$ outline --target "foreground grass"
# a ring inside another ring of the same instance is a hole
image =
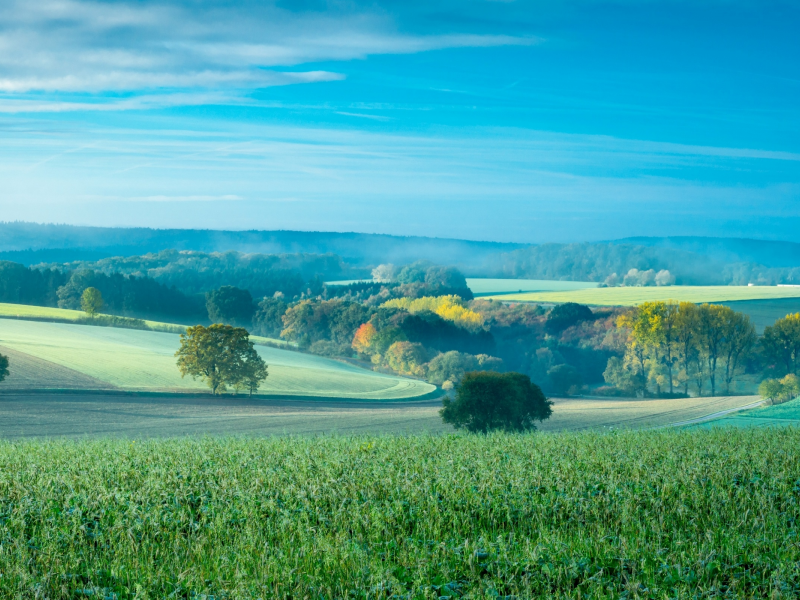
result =
[[[536,292],[516,294],[498,295],[497,299],[509,301],[552,303],[573,302],[590,305],[607,306],[634,306],[646,301],[671,300],[697,303],[734,301],[784,299],[800,297],[800,287],[754,286],[668,286],[664,287],[626,287],[583,289],[571,291]]]
[[[231,439],[143,442],[109,441],[0,444],[0,597],[45,598],[474,598],[521,597],[601,598],[796,597],[800,592],[798,521],[800,514],[800,429],[566,435]]]

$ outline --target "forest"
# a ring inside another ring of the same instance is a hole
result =
[[[326,279],[364,273],[335,255],[295,254],[272,255],[168,250],[152,254],[31,267],[6,261],[0,262],[0,298],[1,302],[51,306],[80,310],[83,291],[94,287],[102,296],[103,313],[191,325],[217,323],[244,327],[259,336],[281,339],[306,352],[360,362],[377,370],[421,378],[446,388],[455,386],[466,372],[477,370],[512,371],[527,374],[549,394],[568,395],[591,390],[594,394],[669,397],[737,390],[742,378],[779,377],[798,370],[779,347],[788,334],[769,327],[760,341],[747,317],[723,306],[648,302],[635,309],[611,308],[593,309],[572,302],[551,307],[474,298],[460,269],[423,260],[404,265],[382,264],[365,273],[372,279],[344,285],[326,285]],[[635,262],[648,271],[628,271],[626,284],[671,284],[675,278],[669,271],[651,267],[676,266],[669,263]],[[604,269],[624,269],[637,254],[630,254],[625,246],[617,246],[605,255]],[[553,269],[566,269],[567,263],[553,258]],[[606,271],[579,272],[586,278]],[[730,345],[739,338],[740,348]]]

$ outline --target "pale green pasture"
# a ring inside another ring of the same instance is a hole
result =
[[[756,408],[690,427],[693,428],[710,428],[731,426],[748,428],[753,427],[778,426],[800,426],[800,398],[779,405]]]
[[[600,284],[594,282],[545,280],[515,279],[468,278],[466,281],[468,286],[475,296],[485,296],[497,294],[504,294],[553,291],[570,291],[595,288]]]
[[[179,390],[206,389],[202,382],[180,377],[174,355],[179,346],[179,335],[171,333],[4,319],[0,319],[0,344],[36,357],[74,370],[123,389],[144,390]],[[420,381],[371,372],[345,363],[321,357],[269,347],[257,346],[258,352],[268,364],[270,375],[259,391],[268,394],[380,400],[410,398],[432,392],[436,387]]]
[[[752,286],[667,286],[665,287],[630,287],[600,288],[558,292],[536,292],[519,294],[497,295],[497,299],[508,301],[551,303],[573,302],[590,305],[621,306],[634,306],[646,301],[671,300],[697,303],[792,298],[800,298],[800,287]]]
[[[74,321],[87,316],[84,312],[80,311],[48,307],[35,306],[18,304],[0,303],[0,317],[29,318],[58,319],[59,320]]]

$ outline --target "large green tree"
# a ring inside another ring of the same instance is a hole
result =
[[[458,386],[455,399],[445,397],[440,413],[444,422],[451,424],[456,428],[464,428],[473,433],[485,433],[495,430],[514,432],[522,432],[536,429],[535,422],[549,418],[552,411],[550,402],[537,385],[533,384],[528,376],[518,373],[500,373],[484,371],[466,373]]]
[[[103,297],[100,291],[94,287],[88,287],[83,292],[81,298],[81,309],[85,312],[92,318],[103,309],[104,305]]]
[[[204,380],[215,395],[222,392],[230,385],[236,389],[246,387],[252,393],[267,376],[267,367],[256,351],[247,331],[243,329],[221,324],[215,324],[208,327],[199,326],[189,327],[180,339],[180,347],[176,354],[178,367],[183,378],[187,375]]]
[[[793,313],[778,320],[771,326],[765,328],[761,342],[765,357],[780,366],[785,373],[791,373],[797,375],[800,368],[800,313]]]

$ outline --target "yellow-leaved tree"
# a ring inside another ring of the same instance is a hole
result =
[[[429,296],[415,299],[409,298],[400,298],[387,301],[381,306],[391,308],[401,308],[413,314],[425,311],[429,311],[468,330],[476,331],[482,328],[484,324],[484,319],[482,315],[466,307],[461,297],[454,295],[446,295],[444,296]]]

